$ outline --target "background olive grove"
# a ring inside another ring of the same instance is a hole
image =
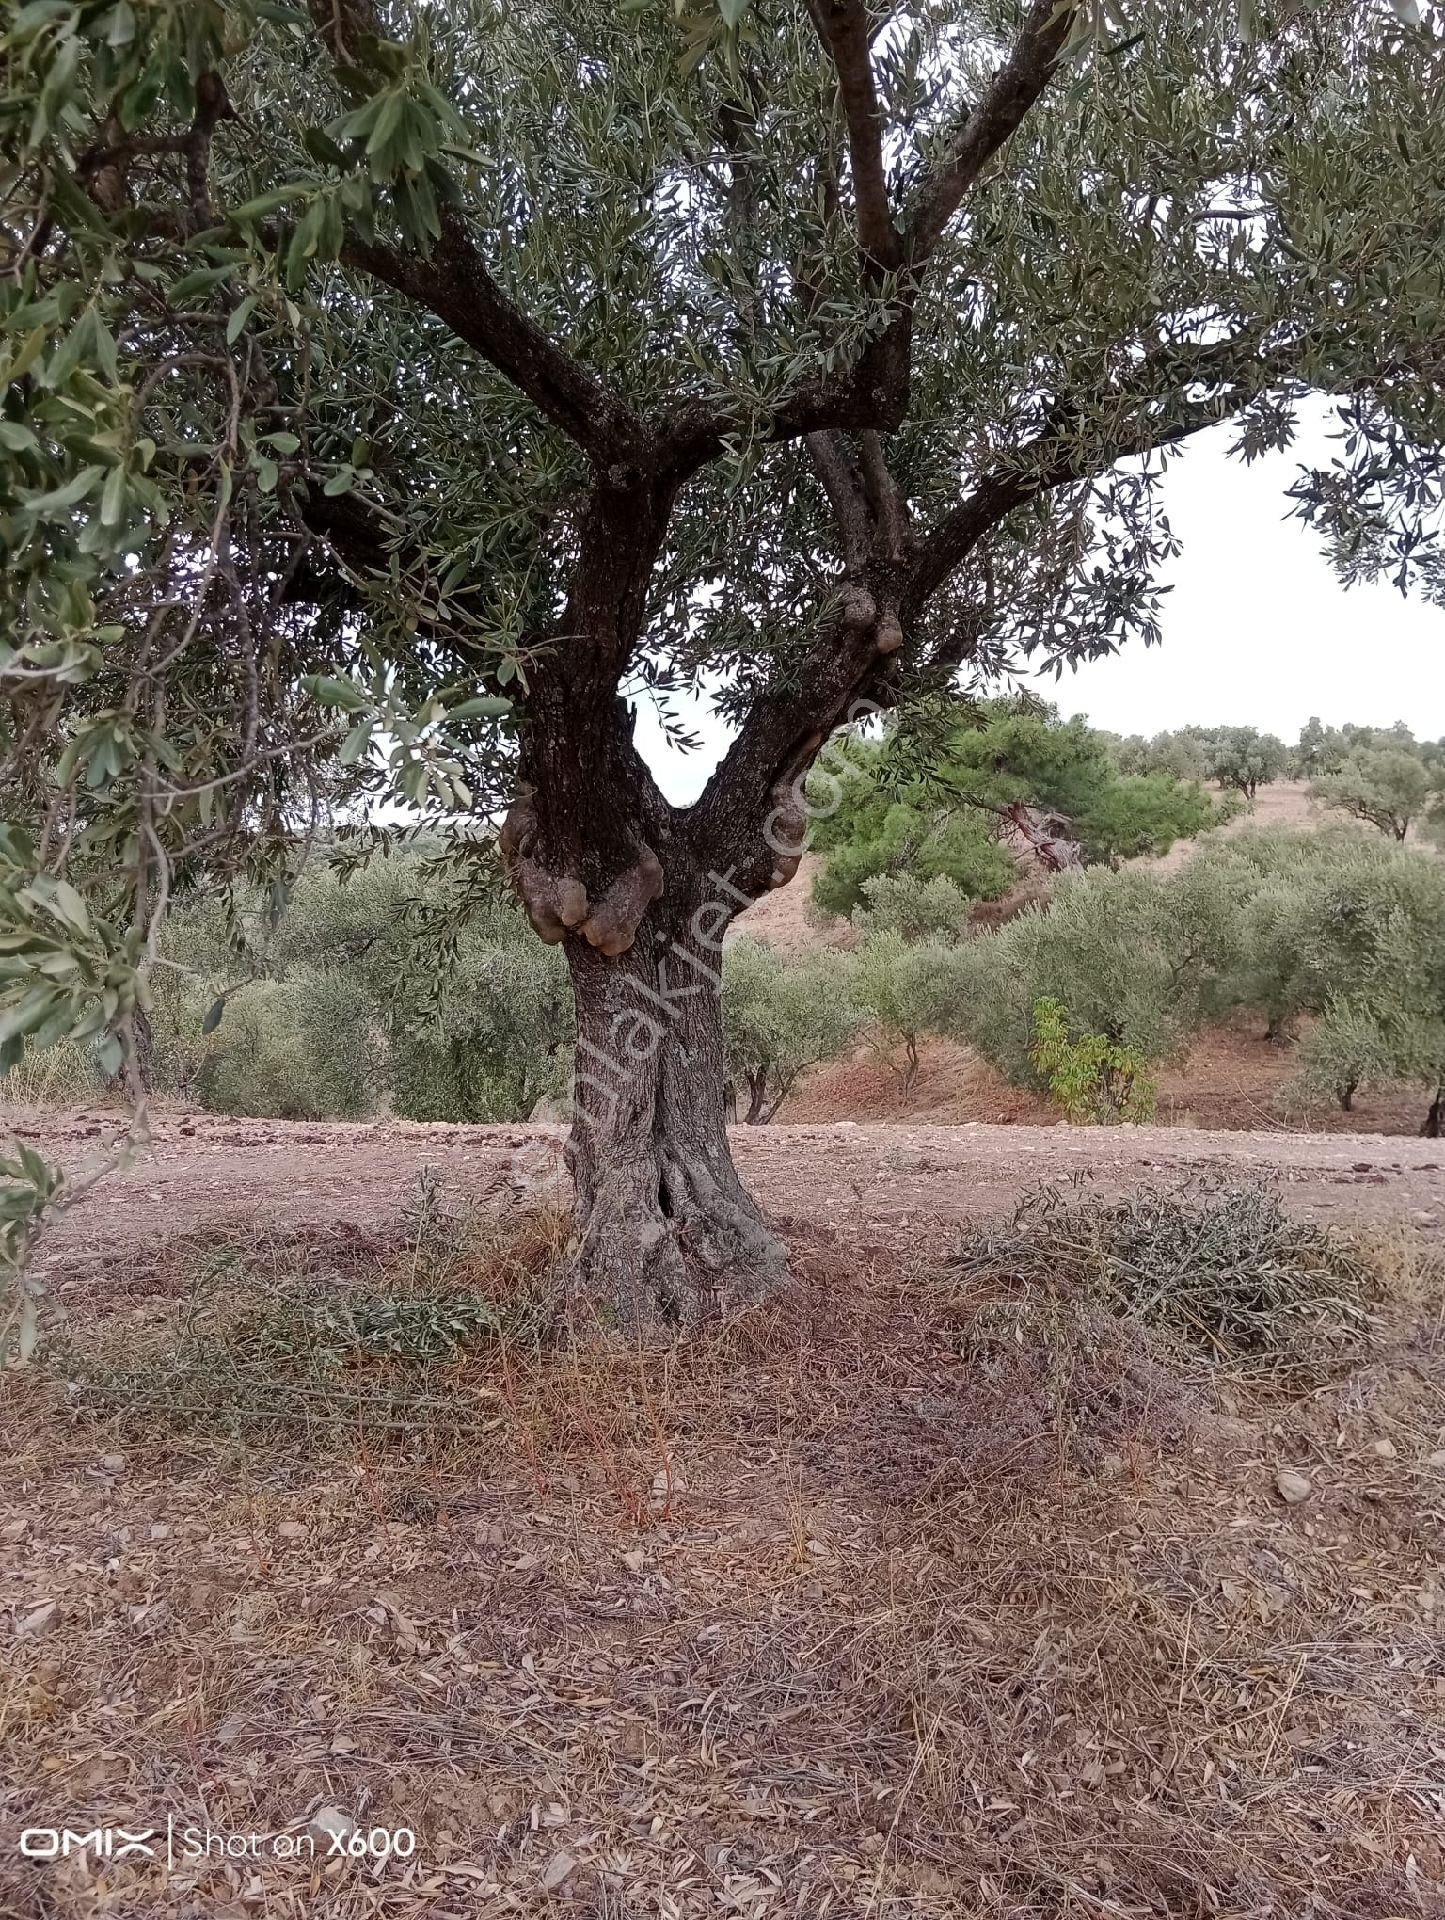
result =
[[[1364,778],[1379,759],[1408,764],[1424,791],[1414,817],[1427,831],[1438,817],[1443,751],[1403,730],[1308,727],[1288,754],[1290,774],[1311,777],[1322,811],[1312,830],[1216,829],[1230,810],[1189,772],[1203,729],[1131,743],[1014,702],[944,710],[942,751],[899,728],[845,745],[814,789],[821,945],[785,955],[743,929],[724,954],[723,1003],[732,1112],[740,1122],[772,1121],[808,1069],[856,1048],[885,1060],[906,1103],[929,1036],[970,1045],[1015,1085],[1053,1094],[1078,1118],[1145,1118],[1150,1077],[1209,1025],[1238,1016],[1293,1053],[1295,1094],[1350,1109],[1362,1088],[1403,1082],[1421,1088],[1423,1119],[1439,1124],[1438,1090],[1445,1073],[1445,867],[1428,843],[1403,845],[1393,825],[1342,803],[1338,782]],[[150,1020],[148,1066],[155,1090],[220,1112],[306,1119],[353,1118],[386,1111],[417,1120],[496,1122],[566,1114],[575,1030],[560,956],[532,939],[486,838],[464,843],[351,835],[319,848],[288,898],[251,886],[178,899],[170,915]],[[1018,885],[1030,857],[999,837],[1006,810],[1021,801],[1078,831],[1083,870],[1054,876],[1045,896],[991,929],[972,910]],[[1139,1093],[1124,1113],[1106,1096],[1065,1099],[1039,1050],[1045,1022],[1077,1077],[1086,1054],[1129,1059]],[[70,1047],[27,1087],[39,1099],[84,1097],[105,1081],[93,1049]],[[1134,854],[1160,851],[1205,829],[1179,871],[1165,874]],[[1123,841],[1097,823],[1128,820]]]

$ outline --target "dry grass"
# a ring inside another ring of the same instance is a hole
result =
[[[31,1049],[0,1078],[0,1113],[69,1104],[96,1095],[102,1084],[89,1049],[64,1040],[38,1052]]]
[[[195,1257],[107,1275],[72,1350],[129,1354],[132,1397],[106,1405],[53,1368],[7,1378],[1,1437],[10,1461],[0,1522],[14,1637],[0,1687],[0,1911],[19,1916],[456,1916],[552,1913],[621,1916],[1203,1916],[1373,1919],[1440,1912],[1444,1674],[1436,1601],[1445,1372],[1441,1281],[1401,1235],[1366,1251],[1378,1305],[1368,1341],[1320,1366],[1311,1387],[1184,1349],[1064,1288],[1040,1289],[1033,1314],[999,1315],[1000,1284],[956,1266],[874,1271],[828,1243],[801,1247],[794,1293],[715,1336],[669,1352],[559,1351],[494,1332],[427,1363],[356,1351],[330,1380],[334,1414],[223,1428],[137,1398],[145,1364],[171,1355],[195,1279]],[[348,1244],[276,1246],[229,1269],[229,1326],[260,1299],[443,1298],[468,1285],[505,1312],[544,1289],[559,1228],[534,1220],[519,1243],[454,1234],[443,1253]],[[214,1831],[299,1831],[323,1807],[420,1837],[411,1863],[264,1858],[183,1869],[28,1865],[8,1848],[21,1825],[205,1823]],[[357,1387],[380,1373],[419,1417],[381,1422]],[[1278,1491],[1285,1468],[1310,1482],[1296,1505]]]

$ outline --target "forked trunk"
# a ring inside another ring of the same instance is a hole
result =
[[[737,903],[665,896],[649,909],[629,950],[609,958],[574,936],[566,942],[576,1006],[577,1032],[574,1121],[565,1156],[575,1184],[578,1294],[632,1336],[662,1324],[687,1331],[735,1306],[758,1299],[787,1274],[786,1250],[764,1221],[736,1173],[728,1146],[718,944],[697,930],[729,919]]]
[[[565,1155],[574,1184],[577,1245],[571,1278],[573,1306],[636,1337],[654,1328],[692,1329],[739,1304],[759,1299],[787,1276],[786,1252],[739,1181],[728,1147],[721,997],[721,935],[736,913],[763,889],[785,883],[797,871],[805,822],[800,782],[822,734],[804,736],[780,776],[770,762],[753,783],[751,804],[732,803],[718,820],[702,806],[682,812],[668,804],[633,743],[633,712],[616,693],[617,677],[642,624],[651,565],[661,545],[674,478],[643,491],[609,474],[594,490],[563,624],[570,643],[536,663],[522,725],[518,791],[499,835],[499,851],[535,931],[567,954],[576,1010],[574,1120]]]

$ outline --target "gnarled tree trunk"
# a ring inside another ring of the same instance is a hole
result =
[[[696,804],[683,810],[669,805],[635,747],[631,711],[618,693],[620,674],[643,627],[650,568],[660,551],[679,468],[647,476],[618,461],[599,475],[580,519],[577,558],[558,638],[537,653],[520,715],[520,788],[499,838],[509,875],[540,938],[564,945],[574,990],[578,1036],[575,1117],[566,1157],[574,1181],[579,1242],[573,1288],[630,1333],[661,1325],[690,1329],[732,1306],[760,1298],[787,1275],[786,1253],[737,1177],[726,1135],[720,980],[722,932],[744,904],[794,877],[806,821],[801,783],[826,737],[853,716],[860,687],[891,676],[903,638],[894,577],[900,566],[896,501],[877,588],[845,582],[809,650],[807,699],[784,677],[761,696]]]
[[[734,1306],[759,1299],[787,1275],[787,1254],[737,1177],[728,1145],[721,995],[722,932],[755,894],[792,876],[798,853],[776,850],[802,837],[801,800],[760,781],[750,804],[735,808],[726,834],[707,836],[690,813],[668,805],[633,745],[631,716],[625,704],[560,661],[537,673],[523,749],[523,785],[500,836],[508,871],[539,936],[564,947],[574,992],[577,1028],[574,1119],[565,1157],[574,1182],[577,1237],[573,1292],[578,1304],[633,1335],[654,1327],[690,1330]]]
[[[722,895],[713,902],[689,889],[681,899],[665,895],[648,911],[629,950],[610,959],[575,937],[566,941],[578,1026],[574,1122],[565,1157],[575,1185],[579,1245],[576,1279],[581,1291],[631,1334],[660,1323],[688,1330],[730,1308],[760,1298],[787,1273],[786,1253],[736,1175],[727,1140],[720,988],[720,948],[706,929],[730,919],[737,903]]]

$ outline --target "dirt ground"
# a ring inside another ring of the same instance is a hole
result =
[[[1315,1219],[1407,1222],[1428,1237],[1445,1236],[1445,1143],[1418,1139],[1140,1127],[825,1124],[735,1128],[732,1141],[740,1170],[768,1214],[790,1230],[847,1230],[860,1245],[900,1252],[912,1239],[935,1243],[962,1220],[1007,1212],[1034,1185],[1088,1176],[1106,1192],[1198,1174],[1281,1183],[1291,1207]],[[59,1291],[85,1291],[98,1264],[166,1241],[203,1234],[349,1227],[372,1233],[392,1230],[411,1203],[423,1168],[436,1175],[444,1205],[512,1204],[525,1195],[562,1190],[560,1127],[459,1127],[396,1122],[335,1124],[285,1123],[162,1110],[155,1119],[153,1149],[137,1166],[108,1178],[58,1223],[44,1250],[41,1267]],[[27,1135],[64,1163],[79,1167],[102,1148],[115,1116],[102,1111],[35,1115]]]
[[[794,1247],[796,1285],[722,1331],[655,1354],[488,1345],[410,1372],[365,1356],[298,1376],[295,1311],[378,1297],[413,1320],[440,1286],[506,1300],[494,1238],[458,1236],[437,1277],[425,1241],[404,1235],[423,1166],[438,1171],[440,1203],[479,1200],[520,1237],[560,1146],[555,1131],[240,1124],[165,1114],[159,1152],[76,1209],[47,1258],[66,1341],[0,1385],[0,1910],[25,1920],[980,1920],[1436,1920],[1445,1915],[1445,1679],[1438,1572],[1445,1459],[1445,1279],[1425,1261],[1444,1214],[1440,1150],[1420,1141],[980,1127],[793,1127],[739,1132],[738,1159]],[[1031,1182],[1092,1170],[1107,1190],[1187,1171],[1278,1177],[1290,1208],[1335,1222],[1374,1222],[1369,1332],[1280,1372],[1162,1344],[1059,1288],[961,1269],[950,1249],[978,1244],[965,1215],[1006,1212]],[[17,1836],[61,1828],[147,1833],[155,1855],[22,1859]],[[94,1145],[96,1118],[72,1117],[50,1140],[69,1158]]]

